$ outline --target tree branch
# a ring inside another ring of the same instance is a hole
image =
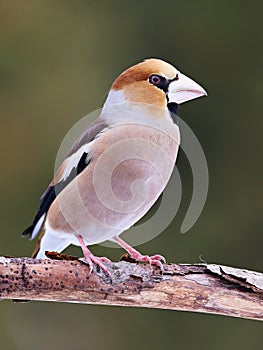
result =
[[[201,312],[225,315],[252,319],[263,320],[263,274],[257,272],[211,264],[168,264],[164,265],[164,271],[162,275],[157,268],[153,268],[146,264],[140,264],[123,261],[107,264],[111,277],[107,276],[100,270],[90,273],[88,266],[75,258],[63,255],[50,253],[50,257],[64,260],[42,260],[27,258],[14,258],[0,257],[0,300],[8,299],[25,300],[36,300],[126,306],[132,306]]]

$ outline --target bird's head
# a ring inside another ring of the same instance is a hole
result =
[[[111,105],[126,102],[141,103],[151,105],[160,108],[165,109],[173,104],[177,105],[190,100],[207,94],[205,90],[197,83],[183,74],[170,64],[159,59],[147,59],[142,62],[133,66],[126,70],[114,81],[108,98]]]

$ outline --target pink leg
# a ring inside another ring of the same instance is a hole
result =
[[[101,267],[101,269],[106,273],[104,274],[110,275],[110,274],[107,268],[104,264],[106,262],[110,262],[110,260],[108,258],[104,257],[98,257],[94,256],[90,250],[87,247],[81,235],[78,235],[76,236],[79,242],[81,247],[86,261],[89,265],[90,269],[90,274],[93,270],[93,263],[94,263]]]
[[[157,265],[163,272],[163,265],[161,261],[159,260],[163,260],[165,264],[166,261],[164,257],[158,254],[153,256],[143,255],[129,245],[121,239],[119,237],[115,237],[114,240],[117,243],[128,252],[132,259],[135,259],[136,261],[149,263],[151,265]]]

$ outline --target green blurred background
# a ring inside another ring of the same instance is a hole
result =
[[[186,262],[198,262],[200,254],[207,261],[262,271],[262,148],[262,115],[263,73],[262,15],[263,2],[259,0],[241,0],[129,1],[13,0],[0,2],[1,50],[0,62],[1,116],[1,234],[0,239],[1,255],[30,256],[34,243],[21,238],[20,234],[30,222],[38,204],[38,200],[52,176],[57,150],[66,132],[84,115],[102,106],[112,81],[122,70],[147,57],[159,57],[170,62],[207,88],[209,96],[183,105],[180,110],[180,115],[194,131],[204,149],[209,167],[210,181],[209,194],[204,211],[195,226],[186,234],[180,234],[179,230],[189,203],[192,188],[190,167],[182,153],[177,164],[183,181],[183,201],[175,220],[164,232],[155,239],[139,247],[142,252],[164,254],[169,261]],[[26,304],[15,304],[5,301],[0,304],[0,329],[1,349],[43,349],[55,347],[59,349],[130,349],[138,347],[149,349],[244,349],[262,346],[263,336],[260,322],[217,316],[170,311],[33,302]],[[94,253],[118,259],[123,251],[98,246],[93,248]],[[68,252],[81,255],[79,248],[72,248]]]

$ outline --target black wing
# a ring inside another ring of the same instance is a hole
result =
[[[88,157],[87,158],[88,154],[84,152],[79,161],[76,167],[73,168],[68,176],[65,180],[61,180],[55,178],[55,184],[52,183],[40,198],[40,206],[37,212],[33,222],[22,234],[24,236],[29,234],[31,239],[32,239],[37,235],[40,230],[43,223],[48,210],[50,206],[55,199],[58,194],[81,172],[85,169],[88,164],[89,164],[90,160],[87,161]],[[74,155],[78,150],[82,146],[89,143],[96,137],[105,129],[109,126],[101,115],[86,129],[74,143],[67,155],[68,158]]]
[[[77,168],[73,168],[67,179],[60,181],[53,186],[49,186],[48,188],[42,196],[40,200],[40,206],[36,214],[33,222],[22,234],[23,236],[30,235],[30,239],[32,239],[36,236],[40,229],[44,220],[46,214],[49,208],[56,197],[73,179],[87,167],[90,162],[90,159],[86,160],[88,155],[85,151],[78,162]]]

